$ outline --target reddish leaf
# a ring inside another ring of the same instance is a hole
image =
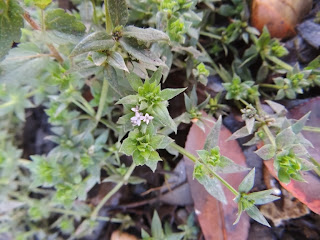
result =
[[[295,197],[305,204],[313,211],[318,214],[320,214],[320,200],[319,196],[320,192],[320,179],[316,174],[311,171],[307,172],[304,172],[303,176],[307,183],[290,180],[292,181],[287,185],[280,182],[283,188],[287,190]],[[316,127],[320,127],[320,97],[311,100],[304,104],[302,104],[295,108],[289,111],[289,118],[299,119],[300,118],[310,111],[312,111],[306,125]],[[314,145],[314,148],[308,149],[313,158],[320,162],[320,134],[318,133],[303,131],[303,135]],[[271,174],[275,177],[277,176],[273,166],[273,160],[265,161],[264,162]]]
[[[267,0],[253,0],[252,6],[251,23],[255,27],[261,32],[264,26],[268,26],[267,27],[270,33],[273,37],[283,38],[290,37],[295,35],[295,27],[298,22],[309,12],[312,6],[312,0]]]
[[[203,233],[206,239],[210,240],[212,239],[217,240],[236,239],[238,240],[247,239],[249,226],[249,219],[247,215],[243,214],[240,221],[237,225],[232,225],[236,218],[237,210],[237,205],[233,200],[235,196],[224,187],[224,191],[228,201],[227,205],[222,204],[210,195],[207,192],[201,184],[197,180],[193,180],[193,169],[194,163],[186,157],[185,159],[186,169],[189,183],[196,213]],[[238,164],[245,166],[245,158],[237,142],[235,141],[226,141],[231,135],[230,131],[223,126],[220,133],[219,146],[222,154],[231,159]],[[186,149],[193,154],[196,155],[196,150],[203,149],[206,137],[213,125],[213,123],[206,122],[207,127],[205,133],[197,126],[195,124],[191,127],[186,144]],[[241,173],[230,174],[222,176],[237,190],[239,184],[245,176],[245,172]]]

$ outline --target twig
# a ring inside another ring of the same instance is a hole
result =
[[[23,15],[24,19],[27,21],[34,30],[41,30],[40,26],[32,19],[29,13],[25,11]],[[47,45],[51,52],[53,57],[60,63],[63,63],[64,61],[63,59],[55,47],[51,44],[47,43]]]

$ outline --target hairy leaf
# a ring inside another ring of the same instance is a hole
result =
[[[85,53],[92,51],[102,51],[107,50],[113,47],[115,43],[115,41],[113,40],[111,35],[109,35],[105,32],[94,32],[83,39],[73,50],[70,55],[72,57]]]
[[[157,66],[165,66],[165,63],[158,57],[149,50],[147,50],[143,45],[139,45],[136,41],[124,37],[120,39],[120,43],[121,45],[124,49],[125,50],[134,57],[143,62],[144,62]]]
[[[163,41],[168,41],[170,40],[168,36],[163,32],[162,31],[151,28],[146,28],[146,29],[133,26],[128,26],[124,28],[123,36],[130,37],[128,38],[132,37],[138,40],[139,41],[141,41],[149,43]]]
[[[14,0],[0,0],[0,59],[1,61],[11,48],[13,42],[20,42],[21,32],[20,30],[24,25],[23,19],[21,15],[22,14],[22,10],[18,3],[18,1]]]
[[[74,16],[67,13],[62,9],[55,9],[47,12],[45,18],[45,25],[47,30],[52,30],[64,33],[78,36],[82,36],[85,32],[86,28],[83,23],[77,20]]]
[[[109,0],[107,1],[108,5],[108,9],[111,20],[114,27],[122,25],[123,26],[125,26],[128,20],[128,13],[127,4],[125,0]]]

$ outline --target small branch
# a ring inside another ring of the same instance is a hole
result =
[[[309,159],[315,166],[315,168],[313,169],[318,175],[319,177],[320,175],[320,163],[317,161],[312,157],[309,158]]]
[[[24,18],[30,25],[34,30],[38,30],[41,31],[41,29],[39,25],[32,19],[29,13],[25,11],[23,15]],[[60,63],[63,63],[64,60],[63,59],[55,47],[51,44],[47,44],[47,45],[51,52],[53,57]]]
[[[290,65],[284,62],[278,58],[273,56],[266,56],[266,58],[279,66],[286,70],[290,72],[293,70],[293,67]]]
[[[124,185],[128,183],[127,182],[129,179],[132,173],[136,166],[133,162],[132,164],[129,168],[127,172],[124,176],[122,180],[119,182],[117,184],[106,196],[102,199],[92,213],[90,217],[92,220],[96,220],[97,218],[97,216],[100,210],[111,197]]]
[[[108,88],[108,80],[104,78],[101,92],[99,103],[98,110],[96,116],[96,121],[99,122],[101,118],[105,104],[107,96]]]
[[[281,86],[276,85],[272,84],[259,84],[259,87],[267,88],[271,88],[279,90],[284,88]]]
[[[304,131],[308,131],[318,133],[320,133],[320,128],[319,127],[305,126],[303,128]]]
[[[187,151],[183,148],[176,144],[177,143],[172,142],[170,145],[171,147],[175,149],[180,153],[187,157],[194,162],[194,163],[199,162],[204,165],[209,172],[213,174],[214,178],[215,177],[226,187],[236,196],[240,195],[239,194],[239,192],[235,189],[226,181],[214,171],[212,170],[210,166],[201,161],[195,156]]]
[[[109,34],[113,33],[112,32],[112,24],[108,8],[108,1],[106,0],[104,0],[105,10],[106,20],[105,25],[106,23],[106,32]]]

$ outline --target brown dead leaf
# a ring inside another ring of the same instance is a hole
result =
[[[256,28],[261,32],[264,26],[268,26],[267,27],[272,37],[283,38],[294,36],[296,34],[295,27],[302,19],[311,9],[312,5],[312,0],[253,0],[252,4],[251,23]]]
[[[114,231],[111,236],[111,239],[109,240],[137,240],[139,239],[134,236],[124,232],[122,232],[118,230],[116,231]]]
[[[303,173],[303,177],[308,182],[300,182],[292,180],[289,184],[279,183],[295,197],[305,204],[313,211],[318,214],[320,214],[320,178],[314,172],[311,171]],[[306,125],[316,127],[320,127],[320,97],[309,100],[306,104],[302,104],[295,108],[289,111],[289,117],[296,119],[298,119],[310,111],[312,111]],[[302,133],[315,147],[308,149],[313,158],[320,162],[320,134],[312,132],[302,131]],[[277,174],[274,169],[273,160],[264,161],[265,166],[266,166],[271,174],[276,178]]]
[[[268,204],[263,205],[260,207],[260,211],[264,214],[263,215],[272,221],[276,227],[282,224],[283,221],[286,220],[298,218],[303,216],[309,214],[309,210],[307,206],[303,204],[298,200],[290,194],[290,193],[283,189],[282,192],[282,196],[283,204],[280,209],[276,204],[275,202],[272,202]]]
[[[193,173],[194,163],[187,158],[184,158],[187,174],[195,209],[201,228],[206,240],[225,240],[229,239],[236,240],[244,240],[248,238],[249,220],[247,215],[243,214],[239,223],[235,225],[232,224],[235,221],[237,212],[237,204],[233,201],[234,195],[224,188],[226,197],[228,201],[227,205],[222,204],[209,194],[205,189],[198,181],[193,179]],[[228,157],[238,164],[245,165],[245,158],[237,142],[235,141],[226,141],[231,135],[230,131],[225,127],[223,126],[220,133],[219,146],[222,154]],[[213,125],[213,123],[206,122],[206,131],[204,132],[194,124],[191,128],[186,143],[186,149],[193,154],[196,155],[196,150],[204,149],[203,148],[206,137]],[[241,173],[229,174],[223,176],[231,185],[237,189],[239,184],[245,176],[245,172]]]

